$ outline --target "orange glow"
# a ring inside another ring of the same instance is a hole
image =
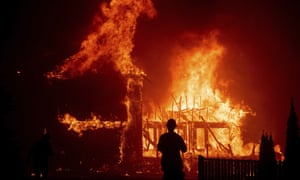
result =
[[[94,22],[97,26],[94,32],[90,33],[82,43],[79,52],[66,59],[64,63],[53,72],[49,72],[47,75],[48,78],[53,78],[64,79],[82,75],[86,71],[94,70],[95,66],[99,66],[107,61],[112,61],[115,65],[115,69],[123,74],[127,74],[131,73],[138,74],[143,74],[143,72],[133,64],[130,54],[134,46],[132,40],[136,30],[137,19],[141,14],[145,14],[151,17],[155,16],[156,12],[151,1],[149,0],[138,1],[130,0],[112,0],[109,4],[105,3],[101,4],[101,13],[94,18]]]
[[[97,72],[101,70],[101,66],[109,62],[113,64],[116,71],[124,76],[127,92],[123,100],[127,112],[127,116],[126,125],[122,133],[120,148],[121,154],[120,160],[122,161],[124,155],[122,151],[126,140],[125,135],[128,128],[132,126],[132,119],[134,110],[130,109],[130,106],[134,106],[135,101],[131,98],[135,93],[136,87],[142,87],[142,80],[146,74],[142,70],[135,65],[131,57],[131,53],[133,49],[134,45],[132,41],[136,30],[137,21],[138,17],[145,13],[149,18],[155,17],[156,13],[151,0],[113,0],[108,3],[102,3],[100,7],[101,13],[94,18],[94,23],[98,26],[87,37],[81,44],[80,50],[75,54],[65,60],[62,65],[58,66],[54,71],[46,74],[47,78],[65,79],[72,78],[83,75],[87,71]],[[81,136],[83,131],[104,128],[117,128],[126,124],[118,120],[113,122],[109,121],[103,121],[97,116],[95,112],[91,112],[92,114],[91,119],[83,120],[78,120],[69,114],[66,114],[59,117],[60,123],[67,125],[69,130],[73,130]]]
[[[94,23],[97,24],[97,28],[91,33],[87,37],[82,43],[79,52],[66,59],[63,64],[59,66],[53,71],[46,74],[48,78],[66,79],[75,77],[81,75],[87,71],[98,71],[99,66],[109,61],[113,63],[116,70],[126,77],[127,81],[127,90],[130,91],[130,85],[132,82],[131,76],[137,76],[144,77],[145,73],[140,68],[136,67],[132,61],[130,54],[134,46],[132,42],[136,27],[137,19],[141,14],[145,14],[151,18],[155,16],[156,12],[151,1],[149,0],[144,1],[126,0],[118,1],[120,0],[113,0],[108,4],[103,2],[100,7],[102,12],[95,16]],[[99,121],[92,121],[96,126],[90,126],[91,122],[89,121],[77,121],[73,116],[72,120],[68,119],[62,119],[59,121],[65,124],[69,124],[69,128],[80,134],[84,130],[101,128],[103,126],[96,123]],[[126,105],[129,119],[128,118],[129,123],[131,116],[127,106],[130,104],[130,99],[126,96],[124,99],[124,104]],[[65,118],[70,118],[69,114],[62,117]]]
[[[122,121],[115,120],[113,121],[101,120],[101,117],[98,117],[94,115],[92,115],[90,119],[86,119],[82,121],[83,120],[78,120],[70,114],[67,113],[62,116],[59,116],[59,119],[60,123],[65,124],[69,126],[68,130],[72,130],[77,133],[80,135],[78,136],[82,136],[83,132],[84,131],[89,130],[93,130],[101,128],[110,129],[124,127],[126,126],[126,122]]]
[[[253,154],[254,143],[247,144],[243,144],[240,128],[241,124],[241,119],[246,117],[246,115],[252,112],[251,108],[241,104],[233,104],[229,98],[224,97],[219,90],[214,88],[218,81],[214,75],[220,61],[221,61],[226,49],[217,41],[218,31],[211,31],[208,35],[201,37],[194,34],[187,34],[184,39],[190,42],[191,46],[176,46],[172,58],[170,70],[172,77],[172,81],[171,88],[172,94],[162,107],[166,107],[163,119],[165,120],[172,117],[176,118],[184,127],[178,131],[185,137],[187,144],[192,143],[189,147],[191,147],[190,151],[194,151],[198,149],[200,154],[212,156],[245,156]],[[155,115],[149,115],[150,119],[156,119]],[[207,137],[205,140],[205,131],[207,131]],[[205,148],[207,152],[199,150]],[[197,128],[197,123],[199,127]]]
[[[258,146],[254,143],[244,144],[241,135],[241,120],[248,115],[253,115],[251,108],[243,104],[233,104],[229,98],[224,96],[219,89],[215,89],[218,82],[215,75],[216,70],[226,51],[225,47],[218,42],[218,31],[213,31],[203,37],[196,34],[186,34],[185,39],[191,44],[187,46],[178,45],[174,48],[174,52],[171,56],[171,64],[170,69],[172,80],[170,87],[171,91],[170,97],[164,102],[163,106],[154,108],[153,112],[143,112],[142,116],[143,126],[143,156],[157,156],[156,145],[160,134],[165,131],[165,124],[166,120],[172,117],[178,121],[178,126],[177,130],[184,138],[188,146],[188,151],[197,155],[201,154],[205,156],[224,156],[228,157],[237,156],[249,156],[257,153]],[[79,120],[67,113],[63,115],[59,115],[59,122],[68,126],[68,130],[72,130],[81,136],[85,130],[94,130],[104,128],[115,128],[124,127],[125,131],[131,124],[134,111],[129,109],[133,102],[132,96],[135,86],[143,87],[143,78],[147,75],[141,68],[137,67],[131,57],[131,53],[134,47],[133,40],[135,34],[138,17],[144,14],[151,18],[157,15],[151,0],[113,0],[108,3],[103,3],[100,7],[101,13],[95,17],[94,22],[97,26],[87,37],[82,43],[79,51],[65,60],[64,62],[53,71],[47,74],[48,78],[66,79],[80,76],[88,71],[98,72],[103,64],[109,62],[113,63],[116,71],[123,75],[126,82],[127,93],[123,100],[123,104],[127,107],[127,120],[120,120],[117,118],[110,120],[104,120],[93,111],[91,117],[83,120]],[[121,142],[120,146],[124,146],[124,137],[121,137]]]

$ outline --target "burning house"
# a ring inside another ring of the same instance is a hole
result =
[[[253,112],[245,104],[234,104],[215,87],[218,82],[215,73],[226,49],[217,41],[218,32],[212,32],[207,35],[201,36],[193,34],[185,34],[185,40],[193,42],[188,46],[175,46],[171,66],[170,98],[166,98],[164,104],[150,108],[145,108],[142,91],[146,73],[135,65],[130,54],[134,46],[132,40],[136,29],[137,19],[142,13],[150,17],[155,16],[156,12],[150,0],[142,1],[127,0],[123,1],[114,0],[107,4],[101,4],[102,13],[95,18],[96,29],[88,35],[82,43],[79,51],[67,59],[53,71],[46,74],[49,79],[56,78],[62,80],[79,76],[89,71],[101,71],[98,67],[108,62],[113,64],[115,71],[119,72],[123,78],[126,88],[126,92],[122,102],[126,108],[127,120],[117,117],[113,120],[104,119],[95,112],[88,118],[80,120],[69,113],[59,114],[59,122],[66,125],[68,129],[76,132],[81,136],[85,131],[104,128],[109,129],[117,128],[122,129],[120,148],[120,161],[125,167],[136,169],[142,169],[144,157],[152,157],[157,158],[159,155],[156,149],[159,136],[165,131],[165,123],[171,117],[177,120],[178,126],[177,131],[184,139],[188,147],[188,154],[195,158],[199,155],[206,157],[241,157],[255,154],[257,149],[254,143],[244,144],[241,135],[241,120]]]
[[[179,125],[178,129],[179,133],[183,136],[188,146],[189,152],[194,155],[201,155],[205,157],[236,157],[249,156],[255,152],[255,144],[243,144],[240,128],[242,119],[252,113],[251,109],[245,105],[241,104],[234,104],[219,91],[216,87],[218,81],[214,75],[220,60],[222,60],[225,49],[222,45],[218,43],[217,38],[218,32],[211,32],[210,34],[201,37],[189,34],[184,37],[195,45],[190,47],[182,46],[175,47],[176,55],[171,59],[173,60],[170,69],[172,69],[171,97],[167,99],[163,109],[154,108],[154,113],[148,113],[144,119],[145,128],[150,130],[145,130],[144,134],[147,150],[155,147],[159,133],[165,132],[164,125],[167,119],[171,117],[176,119]]]

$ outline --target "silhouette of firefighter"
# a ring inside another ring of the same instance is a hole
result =
[[[187,148],[185,143],[182,137],[173,130],[176,128],[176,121],[172,118],[167,121],[166,127],[167,125],[168,132],[165,133],[160,136],[157,148],[162,154],[161,161],[161,167],[164,174],[163,177],[164,180],[183,180],[185,176],[183,169],[183,161],[181,157],[181,153],[187,152]]]
[[[31,161],[31,169],[33,174],[31,175],[36,179],[47,179],[48,174],[48,170],[49,158],[52,154],[53,153],[51,144],[50,143],[50,137],[49,135],[45,130],[43,135],[42,133],[42,138],[34,144],[33,145],[31,150],[29,154],[29,157]]]

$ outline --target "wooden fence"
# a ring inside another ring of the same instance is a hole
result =
[[[198,160],[198,180],[254,180],[258,180],[259,161],[257,160],[235,159],[229,159],[209,158],[205,158],[199,155]],[[274,173],[274,178],[275,180],[279,180],[283,179],[283,165],[281,161],[277,161],[276,169]]]

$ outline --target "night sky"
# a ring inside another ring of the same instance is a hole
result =
[[[152,20],[142,15],[138,21],[132,56],[136,62],[148,75],[149,80],[145,81],[144,92],[145,99],[158,100],[167,96],[168,82],[170,78],[168,58],[173,44],[179,41],[182,34],[189,32],[200,34],[205,34],[216,29],[220,32],[219,41],[225,48],[227,52],[221,63],[217,74],[220,80],[226,80],[230,82],[225,92],[235,102],[242,102],[252,108],[256,115],[245,120],[243,131],[246,141],[259,141],[262,130],[272,133],[275,144],[279,144],[284,148],[286,126],[290,108],[290,98],[294,98],[296,112],[300,112],[300,7],[295,3],[284,1],[273,2],[265,1],[232,1],[170,0],[153,0],[154,5],[158,14]],[[15,136],[17,144],[23,149],[27,149],[33,141],[38,138],[44,127],[48,128],[54,140],[60,141],[56,146],[63,146],[63,139],[73,139],[77,135],[69,132],[57,122],[56,116],[63,106],[69,104],[71,111],[75,111],[79,117],[85,117],[92,109],[99,109],[103,115],[109,117],[110,113],[114,113],[122,117],[125,113],[119,101],[123,98],[125,91],[120,75],[112,70],[109,65],[100,75],[90,77],[90,75],[62,83],[50,82],[45,78],[44,73],[51,71],[68,57],[76,53],[81,43],[92,29],[92,21],[94,16],[99,10],[100,0],[52,0],[10,1],[6,0],[1,3],[1,60],[0,64],[1,96],[1,119],[5,132],[12,134],[4,137]],[[101,147],[97,147],[95,141],[100,142],[108,137],[101,132],[94,136],[89,133],[85,146],[91,145],[101,152]]]

